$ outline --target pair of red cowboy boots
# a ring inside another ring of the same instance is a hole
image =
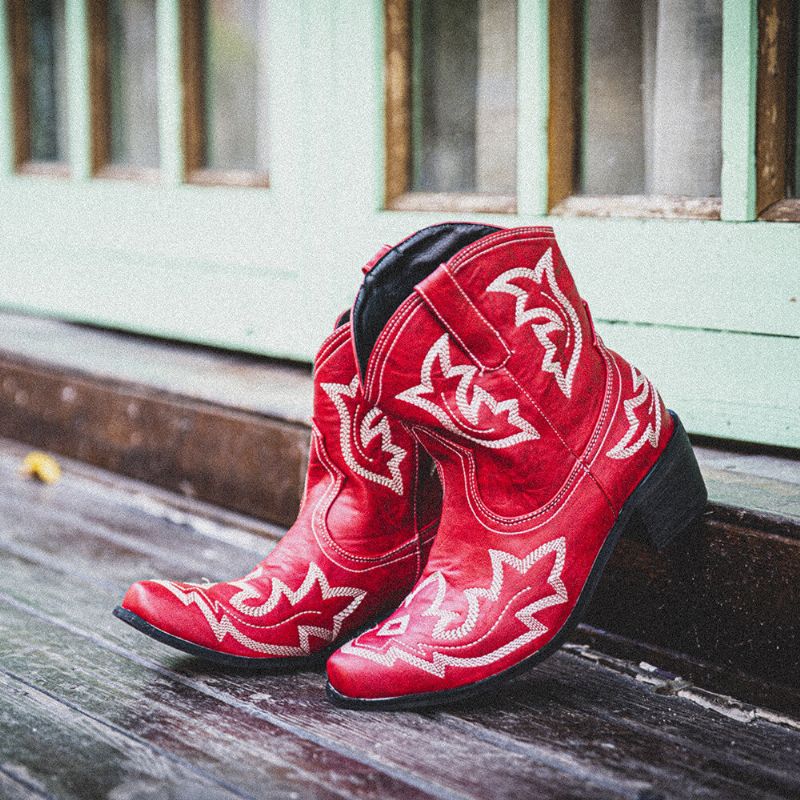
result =
[[[677,416],[667,411],[651,382],[599,339],[549,227],[505,229],[475,224],[444,224],[423,229],[395,247],[382,249],[369,266],[352,310],[322,345],[316,359],[313,432],[307,483],[299,518],[267,558],[243,579],[226,583],[190,584],[172,581],[143,581],[132,585],[115,614],[140,630],[179,649],[228,665],[281,668],[299,666],[341,644],[327,661],[329,697],[337,704],[362,708],[411,708],[467,697],[551,655],[577,623],[620,535],[633,534],[661,548],[687,529],[703,511],[707,495],[689,442]]]

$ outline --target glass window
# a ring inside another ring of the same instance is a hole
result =
[[[721,82],[722,18],[721,0],[584,0],[583,114],[580,154],[580,192],[590,195],[673,195],[714,198],[720,194],[721,160]]]
[[[67,160],[68,152],[67,100],[65,58],[65,33],[64,0],[32,0],[27,4],[30,36],[30,96],[29,101],[30,149],[29,160],[47,162],[62,162]]]
[[[202,92],[204,148],[201,166],[212,170],[231,170],[263,173],[267,172],[269,147],[267,121],[267,19],[268,3],[264,0],[207,0],[203,5],[203,83]]]
[[[411,10],[411,191],[481,193],[512,195],[516,189],[516,139],[517,127],[516,82],[517,61],[515,0],[413,0]]]
[[[110,0],[108,4],[108,69],[109,95],[107,112],[110,118],[110,136],[108,158],[111,164],[146,169],[157,168],[159,164],[159,143],[157,94],[156,19],[156,0]]]
[[[13,87],[12,102],[15,125],[14,158],[17,168],[24,172],[43,172],[49,174],[62,174],[68,159],[68,134],[65,50],[65,0],[11,0],[7,4]]]

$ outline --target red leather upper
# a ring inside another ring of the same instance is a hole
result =
[[[447,690],[493,676],[538,651],[560,631],[578,602],[590,572],[624,502],[657,459],[670,437],[673,424],[653,386],[622,358],[606,349],[598,338],[550,228],[535,227],[495,232],[466,247],[422,281],[391,317],[376,340],[364,377],[366,398],[408,424],[436,461],[445,492],[439,532],[422,576],[398,610],[383,623],[348,643],[328,660],[331,685],[343,695],[360,698],[380,698]]]
[[[321,345],[315,364],[313,429],[307,479],[302,505],[296,522],[264,560],[246,577],[232,582],[193,584],[176,581],[139,581],[129,589],[122,606],[165,632],[221,653],[254,658],[298,657],[313,653],[393,607],[404,597],[422,570],[439,514],[440,492],[428,459],[404,427],[365,401],[358,381],[348,325],[340,327]]]

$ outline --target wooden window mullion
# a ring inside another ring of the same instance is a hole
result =
[[[797,10],[794,0],[760,0],[758,11],[759,30],[756,133],[757,191],[757,211],[762,219],[800,221],[800,199],[788,197],[791,192],[798,195],[798,186],[792,186],[795,166],[795,153],[797,86]]]
[[[106,0],[89,0],[88,17],[89,31],[90,81],[91,147],[91,167],[93,175],[99,173],[109,164],[111,154],[110,71],[108,32],[108,12]]]
[[[411,65],[412,54],[411,45],[412,28],[411,23],[411,0],[387,0],[385,4],[385,118],[386,152],[385,175],[385,200],[388,207],[396,200],[408,192],[411,185],[412,156],[411,143],[412,136],[411,101],[412,72]]]
[[[575,192],[579,183],[580,113],[582,90],[582,58],[581,53],[583,0],[549,0],[549,67],[550,81],[548,135],[548,209],[552,209]]]
[[[12,78],[12,107],[14,134],[13,163],[16,170],[24,164],[29,161],[31,156],[30,113],[30,80],[31,76],[30,25],[25,0],[8,0],[8,20],[11,48]]]

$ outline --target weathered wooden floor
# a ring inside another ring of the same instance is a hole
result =
[[[280,531],[104,473],[68,463],[60,483],[48,487],[19,477],[17,470],[25,449],[0,440],[0,798],[183,799],[230,798],[551,798],[726,798],[800,798],[800,722],[719,697],[646,665],[625,662],[573,645],[487,700],[428,713],[360,713],[334,709],[324,700],[322,671],[276,677],[218,672],[155,643],[110,616],[128,583],[141,577],[228,578],[245,573],[270,545],[262,537]]]

